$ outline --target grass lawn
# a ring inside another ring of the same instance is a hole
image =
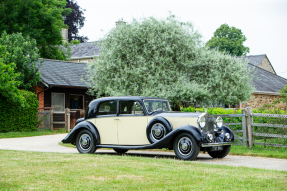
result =
[[[26,137],[34,136],[47,135],[63,133],[66,133],[64,132],[66,131],[61,129],[56,131],[48,130],[42,130],[26,132],[14,132],[0,133],[0,138],[9,138]]]
[[[279,171],[265,170],[242,167],[230,167],[226,166],[203,164],[195,161],[183,161],[168,159],[159,159],[129,156],[74,154],[44,153],[38,152],[9,151],[2,150],[0,153],[0,188],[3,190],[261,190],[287,190],[287,172]]]
[[[240,145],[234,145],[232,146],[231,147],[230,154],[237,155],[251,156],[268,157],[278,158],[287,159],[287,148],[279,147],[273,147],[267,146],[265,147],[260,145],[256,145],[250,149],[248,147],[244,147]]]

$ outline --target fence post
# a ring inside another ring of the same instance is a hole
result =
[[[247,119],[245,120],[247,120],[246,124],[247,126],[248,138],[249,148],[253,147],[253,130],[252,125],[253,121],[253,117],[251,116],[252,112],[252,108],[250,107],[246,107],[247,115]]]
[[[248,145],[247,141],[248,141],[247,137],[249,136],[247,136],[248,134],[246,120],[247,122],[246,117],[247,116],[242,116],[242,125],[243,135],[243,139],[244,147],[247,147]],[[242,109],[242,114],[245,115],[246,115],[247,111],[244,109]]]
[[[50,109],[50,128],[53,132],[53,109],[54,108]]]
[[[70,132],[70,110],[71,109],[67,108],[65,110],[65,128],[66,132]]]

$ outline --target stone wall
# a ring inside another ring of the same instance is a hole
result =
[[[77,62],[90,63],[93,61],[93,58],[89,58],[75,59],[71,58],[72,59],[69,61],[73,62]]]
[[[270,72],[274,74],[276,74],[271,65],[271,64],[266,56],[265,56],[260,65],[258,66],[261,68]]]
[[[258,108],[262,107],[266,104],[272,104],[272,102],[276,99],[281,98],[281,96],[277,95],[269,95],[257,94],[253,94],[250,99],[245,104],[244,102],[244,107],[250,107],[258,109]],[[275,105],[275,108],[286,109],[286,104],[281,102]]]

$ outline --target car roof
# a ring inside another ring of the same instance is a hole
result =
[[[110,100],[135,100],[150,99],[154,99],[163,100],[167,100],[163,98],[150,97],[142,96],[119,96],[117,97],[104,97],[96,99],[96,100],[100,101],[107,100],[107,101]]]
[[[94,104],[104,101],[120,100],[141,100],[146,99],[161,100],[167,100],[163,98],[150,97],[142,96],[119,96],[117,97],[104,97],[96,99],[90,102],[90,104]]]

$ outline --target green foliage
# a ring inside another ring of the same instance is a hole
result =
[[[32,87],[36,85],[40,80],[41,75],[39,71],[39,64],[37,67],[36,63],[39,59],[38,49],[36,47],[36,41],[28,37],[24,37],[21,33],[16,33],[9,35],[4,31],[1,36],[0,41],[0,46],[3,45],[3,53],[0,57],[3,63],[7,65],[13,65],[10,63],[15,63],[14,72],[18,74],[14,75],[16,81],[21,82],[16,84],[17,87],[28,90]]]
[[[1,123],[0,128],[0,132],[21,131],[33,131],[37,130],[37,127],[39,123],[37,119],[37,111],[39,103],[35,94],[31,92],[23,90],[20,90],[20,92],[21,96],[25,98],[25,102],[27,103],[24,107],[7,99],[7,98],[0,95],[0,119]]]
[[[134,20],[129,24],[121,24],[111,30],[103,40],[101,45],[102,47],[100,56],[92,63],[88,65],[88,75],[91,83],[90,94],[97,93],[98,96],[106,95],[115,96],[149,96],[160,97],[168,99],[173,106],[179,105],[183,101],[188,102],[211,103],[233,103],[245,100],[251,95],[252,91],[250,84],[250,73],[247,69],[247,63],[243,63],[241,60],[214,50],[208,50],[202,47],[201,36],[193,28],[192,24],[178,21],[175,17],[171,15],[166,19],[159,20],[154,18],[144,18],[140,21]]]
[[[23,0],[2,0],[0,3],[0,35],[5,30],[9,34],[21,32],[25,36],[30,36],[31,38],[36,40],[40,55],[42,58],[59,59],[61,60],[66,59],[63,51],[58,50],[58,46],[62,44],[62,39],[61,32],[62,28],[68,28],[64,24],[62,15],[68,15],[72,10],[68,8],[64,8],[66,4],[66,0]]]
[[[12,102],[16,103],[22,106],[26,105],[25,104],[25,100],[22,95],[18,87],[21,83],[21,82],[16,80],[16,78],[21,74],[15,72],[16,65],[13,63],[9,63],[7,64],[3,63],[3,57],[5,57],[10,53],[7,53],[4,55],[5,46],[0,45],[0,91],[1,95]]]
[[[227,52],[234,56],[240,56],[245,55],[249,52],[249,48],[244,46],[243,43],[247,40],[245,36],[241,31],[240,29],[234,27],[230,27],[226,24],[222,24],[214,33],[214,36],[207,42],[206,47],[214,48],[218,48],[219,51],[223,52]]]
[[[287,85],[281,90],[279,90],[279,91],[281,98],[278,98],[273,101],[272,104],[266,104],[264,107],[274,108],[276,106],[274,105],[281,102],[285,103],[285,110],[287,109],[286,104],[287,106]]]
[[[282,101],[285,103],[287,103],[287,84],[283,89],[279,91],[282,98]]]

